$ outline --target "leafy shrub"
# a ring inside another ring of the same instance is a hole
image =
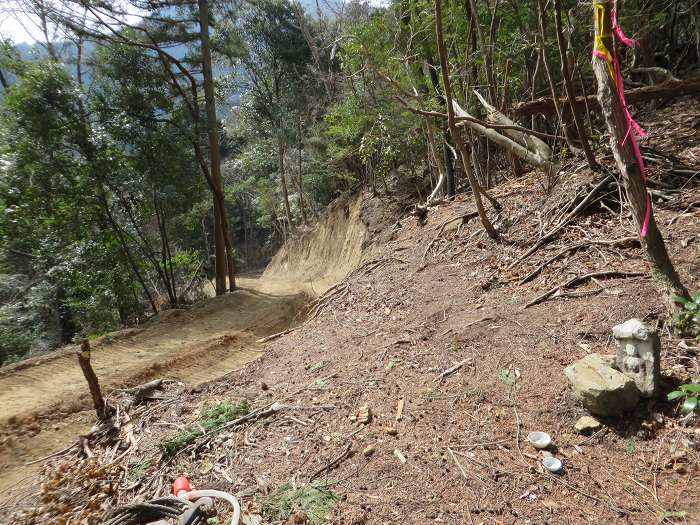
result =
[[[674,301],[682,306],[682,310],[677,315],[675,321],[676,328],[682,333],[694,336],[700,341],[700,291],[692,295],[691,299],[687,299],[679,296],[674,296]]]
[[[681,411],[682,415],[687,415],[698,409],[698,397],[700,394],[700,383],[689,383],[678,386],[678,389],[671,392],[666,396],[669,401],[678,400],[682,400]]]

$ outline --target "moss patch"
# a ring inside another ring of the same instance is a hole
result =
[[[337,496],[328,489],[328,483],[321,481],[314,481],[307,485],[297,486],[286,484],[275,490],[266,500],[263,506],[264,515],[277,519],[285,519],[295,512],[304,512],[313,525],[319,525],[327,522],[327,517],[337,500]]]

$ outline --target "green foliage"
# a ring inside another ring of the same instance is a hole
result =
[[[675,326],[681,333],[695,336],[700,342],[700,292],[696,292],[690,299],[678,296],[674,296],[674,301],[678,304],[683,307],[677,314],[675,320]]]
[[[698,399],[700,396],[700,383],[687,383],[679,386],[678,389],[671,392],[666,396],[669,401],[674,401],[678,400],[682,402],[681,407],[681,412],[683,415],[687,415],[697,411],[699,406]]]
[[[328,521],[327,517],[337,500],[337,496],[330,491],[327,482],[316,480],[306,485],[298,486],[291,484],[286,484],[273,491],[267,498],[263,506],[263,512],[268,516],[277,520],[284,520],[294,513],[299,512],[305,513],[312,524],[320,525]]]
[[[497,368],[497,376],[500,381],[505,384],[509,386],[514,386],[520,377],[520,373],[517,369],[513,369]]]
[[[199,437],[205,434],[214,433],[221,429],[225,424],[247,414],[250,409],[246,400],[237,403],[223,402],[213,407],[207,411],[205,417],[197,424],[169,439],[164,440],[159,444],[163,459],[168,460],[175,456],[178,452],[192,443]]]
[[[152,466],[151,460],[147,459],[143,459],[138,462],[134,463],[130,465],[129,478],[133,481],[137,481],[143,479],[147,470]]]
[[[632,454],[636,453],[637,448],[635,440],[633,438],[629,438],[625,443],[625,452],[628,454]]]
[[[687,511],[664,511],[659,514],[659,522],[663,523],[664,522],[670,522],[685,521],[688,515]]]

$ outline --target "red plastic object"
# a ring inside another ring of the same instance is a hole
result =
[[[175,479],[173,484],[172,489],[173,494],[177,497],[181,497],[182,494],[190,492],[191,490],[190,484],[188,478],[185,476],[180,476]]]

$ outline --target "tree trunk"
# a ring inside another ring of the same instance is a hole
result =
[[[555,28],[560,56],[561,64],[561,71],[569,106],[570,106],[581,146],[585,154],[588,164],[591,169],[596,169],[598,165],[589,143],[584,123],[579,111],[575,103],[576,94],[568,61],[566,51],[566,45],[564,39],[561,15],[561,0],[554,0],[555,18]]]
[[[229,288],[232,292],[235,288],[235,268],[233,248],[231,240],[228,220],[223,193],[218,128],[218,121],[216,115],[216,107],[209,38],[209,23],[208,0],[198,0],[202,61],[206,111],[207,115],[207,129],[209,142],[210,176],[214,199],[216,259],[216,294],[220,295],[226,292],[226,277],[228,272]]]
[[[308,218],[306,213],[303,189],[303,159],[302,154],[303,150],[302,131],[301,117],[298,124],[298,135],[299,139],[298,150],[298,183],[297,183],[299,194],[299,204],[303,225],[308,225]]]
[[[555,102],[556,113],[561,123],[565,139],[569,147],[573,151],[578,150],[571,134],[570,127],[566,121],[564,112],[557,98],[556,86],[552,76],[552,70],[550,61],[546,49],[546,14],[544,0],[538,0],[539,14],[540,49],[543,63],[547,79],[550,87],[550,91]]]
[[[452,137],[460,152],[466,176],[468,177],[472,190],[474,199],[480,219],[489,237],[495,239],[499,239],[499,234],[493,226],[487,216],[481,198],[481,189],[472,171],[469,153],[467,149],[456,125],[449,76],[447,53],[445,46],[442,27],[442,9],[441,0],[435,0],[435,15],[436,39],[440,60],[444,91],[448,115],[448,124]]]
[[[288,189],[285,172],[284,161],[284,146],[282,137],[278,135],[278,167],[280,178],[280,182],[283,195],[283,201],[287,226],[286,227],[286,235],[291,230],[293,225],[291,217],[291,211],[289,202]]]
[[[105,420],[108,414],[107,406],[100,390],[98,379],[91,365],[90,358],[90,345],[87,339],[82,342],[77,354],[77,357],[84,376],[88,385],[89,389],[97,415],[98,420]]]
[[[672,295],[689,297],[688,292],[681,282],[668,254],[664,241],[655,222],[651,201],[646,190],[643,169],[634,130],[629,129],[631,125],[624,101],[623,85],[616,85],[616,79],[612,77],[609,67],[613,68],[613,73],[621,80],[619,74],[619,64],[613,36],[613,30],[610,10],[612,6],[610,0],[594,0],[596,45],[602,44],[609,54],[611,62],[597,56],[592,59],[593,70],[597,80],[598,90],[598,98],[610,136],[610,145],[624,184],[636,226],[640,234],[640,241],[652,274],[661,290],[664,294],[670,308],[673,309]]]

